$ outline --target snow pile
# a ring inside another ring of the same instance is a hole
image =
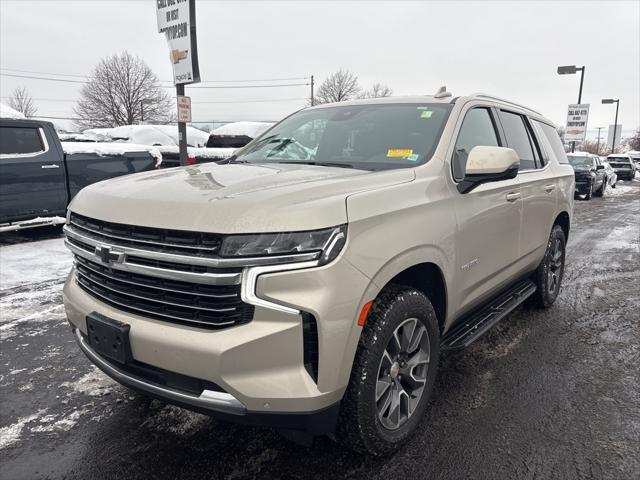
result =
[[[101,156],[124,155],[131,152],[149,152],[156,161],[156,168],[162,163],[162,155],[158,148],[153,146],[127,143],[102,143],[98,142],[94,143],[88,142],[62,142],[63,149],[66,154],[93,153]]]
[[[126,125],[113,128],[99,128],[84,130],[84,135],[99,142],[124,142],[136,144],[159,146],[179,146],[178,129],[176,125]],[[206,145],[210,134],[198,129],[187,126],[187,143],[191,146],[197,147]]]
[[[225,159],[231,157],[237,149],[233,148],[218,148],[196,147],[188,147],[187,152],[190,157],[213,159]],[[175,146],[161,146],[157,148],[164,154],[179,154],[179,147]]]
[[[53,279],[62,280],[68,273],[71,268],[73,260],[71,253],[65,246],[62,238],[22,243],[0,247],[0,291],[26,284],[35,284]]]
[[[1,103],[0,104],[0,118],[22,119],[26,118],[22,113],[16,110],[5,104]]]
[[[273,123],[263,122],[234,122],[217,128],[211,132],[211,135],[240,136],[247,136],[253,139],[260,135],[274,124]]]
[[[61,142],[96,142],[95,138],[93,138],[81,133],[58,133],[58,136]]]

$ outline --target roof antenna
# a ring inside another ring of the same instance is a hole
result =
[[[434,98],[440,99],[450,97],[452,96],[452,94],[446,90],[446,86],[441,86],[438,90],[434,96]]]

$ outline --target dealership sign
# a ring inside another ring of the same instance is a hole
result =
[[[565,142],[583,142],[585,138],[586,133],[589,109],[589,104],[570,104],[568,109],[565,138],[564,137]]]
[[[156,0],[158,31],[165,34],[168,42],[170,53],[170,59],[173,67],[174,85],[200,82],[200,77],[197,50],[195,16],[195,0]]]

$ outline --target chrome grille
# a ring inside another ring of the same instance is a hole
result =
[[[216,257],[214,251],[219,245],[219,236],[206,234],[145,228],[104,222],[72,214],[69,224],[65,226],[66,244],[74,252],[77,284],[90,295],[116,308],[143,316],[176,323],[182,323],[205,328],[219,328],[246,323],[252,319],[254,307],[242,301],[241,289],[242,267],[235,259],[223,259]],[[152,238],[159,240],[157,245]]]

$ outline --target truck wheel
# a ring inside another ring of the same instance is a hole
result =
[[[439,329],[434,309],[430,301],[422,292],[407,286],[392,285],[384,290],[375,301],[366,321],[354,360],[350,382],[342,402],[338,430],[338,440],[349,448],[376,456],[389,454],[398,449],[414,432],[425,412],[436,374],[439,355]]]
[[[559,225],[554,225],[551,232],[544,257],[542,261],[534,273],[532,279],[536,285],[536,292],[529,298],[529,303],[538,308],[547,308],[551,306],[557,298],[561,285],[564,270],[565,260],[565,248],[566,242],[564,233],[562,229]]]
[[[604,196],[607,183],[607,182],[606,178],[605,178],[599,190],[595,191],[594,194],[594,195],[598,197],[602,197]]]
[[[589,200],[592,198],[593,192],[593,183],[591,183],[587,192],[584,197],[585,200]]]

